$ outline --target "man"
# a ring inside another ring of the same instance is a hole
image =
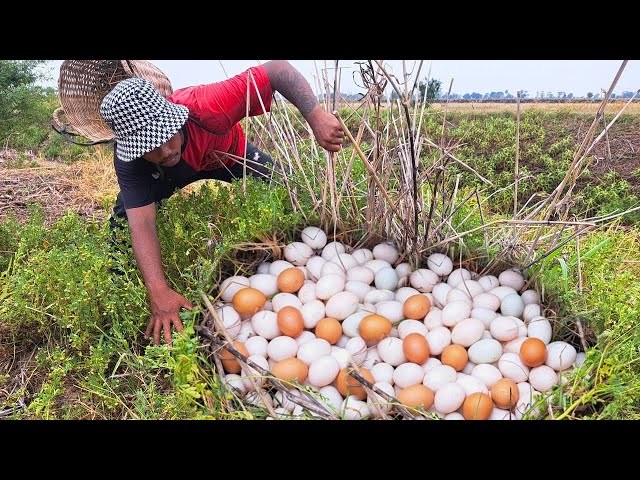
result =
[[[163,272],[159,242],[156,227],[156,204],[186,185],[202,178],[217,178],[228,182],[243,175],[243,163],[238,158],[247,158],[247,173],[265,177],[271,159],[249,143],[245,153],[245,137],[239,121],[246,116],[263,114],[270,111],[273,92],[277,91],[297,107],[312,129],[316,139],[323,148],[333,152],[340,151],[344,135],[337,118],[322,109],[305,78],[286,61],[270,61],[222,82],[179,89],[166,100],[146,79],[132,78],[120,82],[103,99],[99,112],[115,134],[114,163],[120,189],[114,210],[115,216],[126,217],[130,227],[133,250],[149,295],[151,316],[145,333],[147,339],[153,331],[154,344],[159,345],[161,329],[167,345],[171,346],[171,325],[181,332],[183,328],[179,318],[180,308],[192,309],[192,305],[186,298],[169,287]]]

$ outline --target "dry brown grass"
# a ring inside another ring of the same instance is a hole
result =
[[[578,113],[592,115],[596,114],[601,104],[600,102],[594,103],[551,103],[542,102],[538,103],[520,103],[520,110],[535,110],[547,112]],[[517,103],[488,103],[484,102],[470,103],[461,103],[451,102],[446,105],[447,111],[461,113],[485,113],[516,112]],[[615,114],[624,106],[624,102],[619,101],[610,103],[607,108],[606,113],[611,114]],[[640,103],[633,103],[626,109],[625,114],[630,115],[640,115]],[[435,103],[431,105],[434,110],[443,111],[446,103]]]

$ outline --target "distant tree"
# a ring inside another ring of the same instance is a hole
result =
[[[630,91],[623,91],[621,95],[622,98],[632,98],[634,94],[634,92]]]
[[[427,102],[435,100],[440,94],[441,87],[442,83],[440,80],[432,78],[428,80],[428,83],[420,82],[419,85],[420,99],[422,100],[425,95],[425,88],[426,90],[426,100]]]
[[[594,96],[592,92],[588,92],[587,94],[587,98],[590,99],[592,99],[593,95]]]
[[[36,82],[45,76],[37,69],[47,61],[35,60],[0,60],[0,141],[3,146],[8,143],[12,145],[21,141],[19,137],[26,138],[37,126],[42,130],[53,110],[53,102],[46,103],[45,99],[55,100],[55,93],[53,89],[37,86]]]
[[[574,98],[574,94],[572,93],[568,93],[567,96],[568,99],[572,99]]]
[[[465,100],[468,100],[472,98],[470,94],[469,93],[465,93],[463,96],[464,101]]]

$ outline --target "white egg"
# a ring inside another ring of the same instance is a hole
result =
[[[261,336],[268,340],[270,340],[282,334],[277,324],[277,314],[271,311],[264,310],[258,312],[252,316],[251,321],[252,326],[257,335]]]
[[[421,292],[431,293],[436,284],[440,283],[440,278],[433,270],[427,269],[421,268],[423,269],[418,269],[411,273],[409,279],[411,286]]]
[[[565,370],[574,365],[577,355],[576,348],[564,341],[555,341],[547,344],[547,357],[545,363],[556,371],[560,371]]]
[[[499,309],[501,303],[499,298],[493,294],[487,293],[482,293],[475,296],[473,300],[472,308],[483,308],[491,310],[495,312]]]
[[[457,377],[457,373],[455,369],[448,365],[438,365],[426,371],[422,383],[427,387],[431,389],[434,394],[444,385],[455,382]]]
[[[321,255],[325,260],[329,261],[335,256],[341,253],[345,253],[346,249],[344,244],[340,242],[333,241],[326,244],[322,251]]]
[[[259,355],[267,358],[267,350],[268,342],[266,338],[257,335],[250,338],[245,341],[244,344],[250,356],[251,355]]]
[[[403,307],[402,303],[392,300],[390,301],[383,301],[376,304],[376,313],[387,318],[393,323],[395,323],[405,318],[403,312]]]
[[[319,389],[319,394],[321,398],[318,398],[318,401],[323,404],[337,412],[340,412],[342,404],[344,400],[340,393],[334,386],[329,385]]]
[[[249,278],[251,287],[260,291],[266,296],[264,297],[269,297],[273,295],[279,291],[277,283],[277,278],[275,275],[267,274],[255,274]]]
[[[467,303],[463,301],[453,301],[446,304],[443,308],[441,317],[443,325],[450,327],[454,326],[461,321],[467,318],[470,318],[471,310],[471,306]]]
[[[323,265],[328,262],[323,258],[319,256],[313,256],[308,260],[306,265],[305,265],[313,280],[316,281],[321,277],[321,272]]]
[[[275,260],[275,261],[271,263],[268,273],[277,277],[281,272],[288,268],[293,268],[294,266],[293,264],[285,260]]]
[[[299,344],[297,345],[301,346],[310,341],[316,338],[315,334],[312,332],[308,330],[304,330],[299,336],[295,338],[295,341]]]
[[[442,282],[434,286],[432,292],[431,292],[436,301],[436,306],[441,308],[446,305],[448,293],[453,287],[446,283]]]
[[[481,320],[474,318],[466,318],[455,325],[451,332],[451,342],[462,346],[466,348],[469,347],[481,339],[486,327]]]
[[[510,412],[510,411],[494,407],[488,419],[489,420],[516,420],[515,414]]]
[[[327,243],[327,236],[325,232],[319,228],[313,226],[309,226],[302,230],[301,235],[301,240],[310,247],[315,250],[323,249]]]
[[[522,361],[519,354],[506,352],[500,358],[498,362],[498,368],[503,376],[504,377],[512,380],[517,383],[520,382],[524,382],[528,379],[529,369]]]
[[[429,357],[421,366],[425,372],[425,373],[435,367],[438,366],[442,365],[441,361],[438,359],[434,357]]]
[[[425,373],[420,365],[408,362],[398,365],[393,372],[393,384],[405,388],[417,384],[422,383]]]
[[[250,280],[246,277],[237,275],[229,277],[222,282],[220,286],[220,294],[222,300],[226,302],[231,302],[235,294],[239,290],[246,287],[250,286]]]
[[[512,340],[518,336],[519,330],[519,326],[514,317],[506,316],[499,316],[491,322],[489,330],[493,338],[502,342],[506,342]]]
[[[490,325],[493,320],[499,316],[495,311],[485,308],[477,307],[471,309],[470,317],[478,319],[482,321],[487,331],[490,327]]]
[[[372,367],[378,363],[381,363],[382,361],[376,349],[372,348],[373,349],[368,349],[366,355],[365,359],[362,363],[362,367],[370,371]]]
[[[525,305],[534,304],[540,304],[541,301],[540,294],[535,290],[530,289],[523,292],[521,296]]]
[[[403,321],[397,326],[399,338],[404,340],[405,337],[411,333],[418,333],[426,337],[428,333],[428,330],[424,323],[420,321],[409,319]]]
[[[276,391],[274,395],[275,404],[279,407],[284,409],[286,412],[291,413],[298,404],[295,400],[298,398],[302,397],[302,395],[299,391],[291,388],[288,392],[288,395],[286,395],[281,391]]]
[[[359,281],[352,280],[348,280],[345,285],[345,291],[351,292],[357,296],[359,302],[363,302],[366,294],[373,290],[373,287],[363,282]]]
[[[477,281],[471,280],[466,280],[457,285],[456,289],[461,290],[467,294],[472,299],[476,297],[477,295],[484,294],[484,289]]]
[[[335,359],[338,363],[340,369],[346,368],[350,365],[351,353],[344,348],[336,347],[332,346],[330,356]]]
[[[347,320],[343,321],[343,334],[340,338],[336,343],[335,346],[342,348],[343,348],[351,337],[348,336],[344,334],[344,323]],[[357,332],[356,330],[356,335],[353,336],[357,336]]]
[[[359,299],[354,293],[347,291],[343,291],[334,295],[326,301],[325,314],[328,317],[334,318],[340,321],[355,313],[359,303]]]
[[[513,294],[517,294],[517,291],[512,288],[508,286],[500,286],[491,290],[487,293],[491,293],[496,296],[502,301],[503,298],[508,295]]]
[[[451,413],[459,409],[462,405],[466,396],[464,389],[456,383],[449,383],[442,386],[435,392],[434,401],[434,406],[436,410],[442,413],[447,414]]]
[[[429,331],[427,335],[427,341],[429,345],[430,355],[440,355],[447,346],[451,344],[451,332],[448,328],[443,326],[444,327],[437,327]]]
[[[251,324],[250,320],[246,320],[241,322],[240,330],[235,340],[244,343],[248,339],[256,334]]]
[[[498,341],[494,339],[481,339],[469,347],[468,352],[469,360],[477,364],[492,363],[498,360],[502,354],[502,344]]]
[[[359,337],[359,325],[363,318],[371,314],[370,312],[364,311],[357,311],[345,319],[342,323],[342,327],[344,336],[351,338],[352,337]]]
[[[256,274],[257,273],[259,274],[264,273],[269,273],[269,269],[271,264],[271,262],[263,262],[258,266]]]
[[[527,323],[534,318],[542,315],[542,310],[540,304],[529,304],[525,305],[522,316],[523,320]]]
[[[266,377],[257,370],[249,366],[243,366],[241,372],[241,376],[243,384],[248,391],[255,391],[254,382],[260,388],[266,381]],[[269,364],[266,358],[259,355],[250,355],[248,358],[249,361],[254,363],[265,370],[269,370]]]
[[[311,385],[318,387],[326,386],[335,380],[340,370],[340,366],[336,359],[330,356],[323,356],[316,359],[310,364],[308,374],[308,380]]]
[[[232,339],[236,338],[240,332],[241,326],[241,321],[240,316],[233,307],[227,305],[215,308],[216,312],[222,321],[229,335]]]
[[[586,357],[586,353],[584,352],[578,352],[576,356],[575,365],[578,368],[582,365]]]
[[[266,408],[268,403],[268,407],[273,407],[273,400],[271,396],[264,390],[260,388],[260,394],[256,391],[249,392],[244,398],[243,403],[247,405],[252,406],[259,408]]]
[[[407,362],[407,360],[403,350],[403,342],[401,339],[394,337],[386,337],[379,342],[376,347],[379,355],[382,360],[394,367]]]
[[[398,277],[395,271],[392,267],[384,267],[375,273],[374,282],[377,289],[382,290],[390,290],[392,291],[396,289],[398,284]]]
[[[393,268],[390,263],[384,260],[378,259],[374,259],[368,261],[363,264],[363,266],[368,268],[374,272],[374,276],[380,269],[385,268]]]
[[[386,362],[380,362],[371,367],[370,371],[376,383],[379,382],[385,382],[393,385],[393,379],[394,367]]]
[[[302,308],[302,302],[295,294],[282,292],[277,294],[271,299],[273,311],[277,313],[280,310],[286,306],[292,306],[298,309]]]
[[[348,396],[344,401],[341,409],[343,412],[344,418],[348,420],[357,420],[362,419],[371,415],[370,409],[366,402],[355,399],[356,398],[352,396]]]
[[[503,344],[503,353],[510,353],[519,354],[522,343],[529,338],[526,336],[520,336]]]
[[[529,373],[529,382],[531,386],[540,392],[546,392],[558,383],[558,376],[555,370],[545,364],[537,367],[532,368]]]
[[[365,295],[364,302],[365,303],[373,304],[374,305],[380,302],[385,301],[390,301],[394,300],[395,295],[393,291],[389,290],[385,290],[373,289]]]
[[[478,379],[486,385],[489,389],[499,380],[503,378],[503,376],[499,369],[492,365],[485,363],[481,364],[477,364],[472,371],[470,375]]]
[[[352,252],[353,257],[357,260],[360,265],[362,265],[369,261],[374,259],[373,254],[370,249],[363,248],[359,248],[361,249],[357,249]]]
[[[506,295],[501,301],[500,308],[502,315],[506,316],[519,317],[521,316],[524,310],[524,303],[518,293]]]
[[[432,306],[429,312],[426,316],[423,321],[428,330],[431,330],[437,327],[442,326],[442,310],[436,307]]]
[[[318,299],[315,293],[316,284],[313,281],[307,280],[298,291],[297,295],[303,305],[310,302]]]
[[[447,279],[447,284],[454,288],[458,286],[463,280],[471,280],[471,275],[470,271],[464,268],[459,268],[452,271],[449,275]]]
[[[359,365],[366,359],[367,351],[367,347],[366,343],[362,337],[357,336],[350,339],[345,346],[345,350],[346,350],[350,353],[352,357],[354,362]]]
[[[226,374],[223,380],[223,384],[229,388],[233,389],[237,395],[241,397],[245,395],[247,391],[247,389],[244,384],[240,375],[234,374]]]
[[[489,395],[489,390],[487,386],[483,381],[476,377],[469,374],[465,374],[467,375],[460,376],[456,379],[456,383],[462,387],[465,393],[467,397],[473,393],[480,392]]]
[[[318,323],[324,318],[330,315],[326,315],[325,305],[322,301],[318,300],[314,300],[301,306],[299,310],[303,318],[304,328],[309,329],[315,328]]]
[[[477,282],[484,288],[485,292],[489,292],[494,288],[499,286],[500,285],[497,277],[496,277],[492,275],[487,275],[481,277],[477,279]]]
[[[351,254],[346,253],[342,253],[333,257],[329,262],[334,263],[342,267],[346,273],[350,269],[360,265],[358,262]]]
[[[297,342],[293,338],[286,336],[278,336],[270,341],[267,346],[267,354],[269,358],[277,362],[289,358],[295,357],[299,349]]]
[[[476,364],[470,361],[468,361],[461,371],[458,373],[463,373],[469,375],[470,375],[472,371]]]
[[[394,300],[403,303],[411,296],[420,294],[421,292],[411,287],[399,287],[395,292]]]
[[[387,414],[391,409],[393,405],[383,397],[374,391],[367,397],[367,403],[374,417],[381,418],[381,412]],[[374,383],[374,387],[380,390],[393,398],[396,394],[393,387],[390,383],[383,381],[378,381]]]
[[[338,275],[332,274],[328,274],[320,277],[316,285],[316,295],[319,299],[323,300],[327,300],[337,293],[343,291],[346,283],[344,279]]]
[[[384,260],[385,261],[392,265],[398,260],[399,254],[395,246],[389,243],[380,243],[375,246],[372,250],[373,255],[374,259]]]
[[[505,270],[499,274],[498,278],[500,285],[510,287],[517,291],[518,291],[524,287],[525,281],[523,276],[520,272],[513,270]]]
[[[447,304],[454,302],[463,302],[469,305],[470,309],[471,308],[473,301],[469,295],[464,291],[457,288],[453,288],[447,292],[446,301]]]
[[[331,345],[326,340],[319,338],[313,339],[300,346],[297,352],[297,358],[309,366],[316,360],[321,357],[331,355]]]
[[[343,266],[333,262],[329,261],[321,266],[320,273],[321,277],[331,274],[337,275],[341,277],[346,281],[347,277],[346,270]]]
[[[464,416],[461,413],[457,412],[453,412],[446,415],[445,414],[444,420],[465,420]]]
[[[449,275],[453,269],[453,262],[449,257],[444,254],[440,253],[434,253],[428,257],[427,262],[427,267],[432,271],[438,275],[442,277]]]
[[[370,285],[374,281],[375,275],[373,271],[367,267],[361,266],[360,265],[355,267],[350,268],[347,272],[347,281],[357,281]]]
[[[527,327],[527,336],[533,338],[537,338],[544,342],[545,344],[549,344],[552,337],[552,329],[551,324],[548,319],[541,316],[539,317],[535,317],[528,322]]]
[[[400,279],[404,277],[408,277],[412,272],[412,269],[410,264],[405,262],[400,264],[396,266],[395,270],[398,277]]]

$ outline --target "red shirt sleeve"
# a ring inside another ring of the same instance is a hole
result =
[[[268,76],[263,66],[249,68],[249,69],[227,80],[219,82],[180,89],[175,91],[168,100],[188,106],[191,115],[219,134],[228,134],[232,127],[247,115],[247,101],[249,105],[249,116],[259,115],[270,111],[272,96],[272,91]]]

